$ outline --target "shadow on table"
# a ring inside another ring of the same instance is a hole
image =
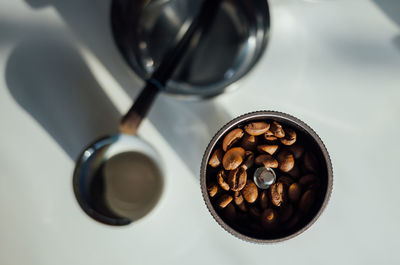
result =
[[[388,18],[398,25],[398,26],[400,30],[400,1],[396,0],[373,0],[376,5],[377,6],[386,14]],[[400,34],[393,39],[393,43],[400,51]]]
[[[157,129],[169,143],[174,150],[192,172],[196,178],[200,178],[200,166],[203,154],[209,142],[221,127],[231,119],[225,110],[210,100],[206,101],[195,101],[197,102],[184,101],[161,94],[160,99],[156,101],[155,106],[149,117],[151,121]]]
[[[160,94],[148,116],[151,122],[193,174],[198,178],[201,159],[207,144],[220,127],[231,119],[226,110],[211,100],[195,102],[184,101]],[[131,98],[135,98],[142,87],[143,83],[131,70],[123,60],[114,43],[111,31],[109,17],[110,0],[99,0],[94,2],[87,0],[72,0],[68,1],[60,0],[24,0],[33,8],[40,8],[49,5],[53,6],[63,19],[67,25],[83,44],[94,54]],[[70,155],[74,158],[80,152],[75,152],[94,138],[87,140],[90,134],[95,134],[97,128],[91,128],[91,132],[79,137],[79,130],[66,140],[62,136],[63,130],[49,128],[48,123],[43,121],[49,118],[37,117],[39,121]],[[106,106],[101,113],[105,115],[102,121],[107,119],[109,124],[116,125],[115,109],[111,109],[106,102]],[[67,115],[63,111],[68,112],[68,106],[53,104],[57,106],[49,106],[48,109],[57,107],[61,110],[53,115],[51,121],[60,116]],[[21,101],[21,96],[13,96],[31,113],[31,104],[27,98]],[[86,90],[86,85],[76,81],[72,90]],[[12,87],[18,86],[19,81],[15,79],[8,81],[11,91],[16,89]],[[18,60],[23,65],[23,58],[19,55],[20,59],[10,58],[10,70],[12,64],[16,65]],[[56,82],[64,83],[69,81],[58,74],[60,78]],[[19,48],[12,57],[17,57],[18,53],[23,53],[23,49]],[[91,75],[90,71],[82,71],[82,75]],[[89,88],[88,94],[94,93],[94,88]],[[94,113],[84,116],[87,121]],[[111,110],[111,117],[107,117],[105,113]],[[100,134],[106,130],[99,128],[97,134]],[[74,143],[70,143],[74,137],[78,137]],[[83,121],[76,126],[85,126]],[[101,94],[98,83],[92,87],[97,87]],[[71,89],[69,85],[62,89]],[[67,142],[72,147],[65,147]],[[27,49],[29,45],[25,45],[25,54]],[[18,72],[14,69],[7,72]],[[38,112],[36,116],[44,115]],[[20,87],[17,91],[24,91]],[[103,103],[95,105],[100,107]],[[50,80],[56,78],[51,76]]]
[[[393,41],[397,48],[400,50],[400,35],[396,36],[398,37],[395,37]]]
[[[76,48],[63,39],[51,38],[45,38],[39,39],[29,39],[22,42],[14,48],[8,60],[6,68],[6,80],[8,88],[14,99],[33,117],[38,121],[41,125],[57,142],[74,161],[84,146],[98,137],[115,131],[117,127],[119,116],[118,112],[95,79]]]

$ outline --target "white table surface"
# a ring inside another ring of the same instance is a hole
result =
[[[91,219],[82,211],[75,199],[71,183],[74,161],[82,146],[96,137],[115,130],[119,114],[127,110],[142,84],[125,64],[113,43],[108,25],[109,0],[94,1],[84,0],[0,0],[0,7],[0,261],[1,265],[108,264],[392,264],[399,264],[400,208],[399,140],[400,126],[400,1],[338,0],[271,0],[272,28],[271,37],[266,53],[254,70],[240,83],[237,91],[204,102],[188,102],[162,95],[157,100],[147,120],[140,129],[140,135],[159,150],[165,166],[166,190],[156,209],[143,219],[125,227],[106,226]],[[231,119],[246,112],[265,109],[284,111],[298,117],[314,128],[324,141],[330,153],[334,168],[334,190],[329,204],[322,216],[309,230],[294,239],[274,245],[256,245],[236,239],[219,227],[208,212],[201,196],[199,184],[199,167],[202,154],[209,140],[220,127]]]

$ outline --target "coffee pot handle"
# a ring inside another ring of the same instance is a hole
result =
[[[208,29],[215,17],[221,0],[204,0],[199,13],[193,20],[189,27],[177,42],[176,46],[169,50],[162,59],[158,67],[147,82],[145,88],[140,93],[135,102],[128,112],[123,117],[120,124],[120,132],[133,135],[135,134],[141,122],[146,115],[159,91],[163,90],[166,84],[171,77],[187,51],[195,34],[202,34],[202,31]]]
[[[161,84],[158,84],[154,81],[148,80],[145,86],[136,99],[134,103],[127,113],[122,117],[119,129],[121,133],[135,135],[139,126],[141,122],[146,116],[152,104],[158,93],[162,88]]]

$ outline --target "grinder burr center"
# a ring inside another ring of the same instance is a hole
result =
[[[275,183],[276,179],[276,175],[273,169],[271,168],[264,167],[260,167],[256,169],[253,179],[254,179],[254,183],[261,189],[268,189],[271,185]]]

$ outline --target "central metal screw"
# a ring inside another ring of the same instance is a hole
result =
[[[260,167],[256,169],[256,170],[253,178],[256,185],[261,189],[268,189],[276,180],[276,175],[273,169],[271,168],[264,167]]]

